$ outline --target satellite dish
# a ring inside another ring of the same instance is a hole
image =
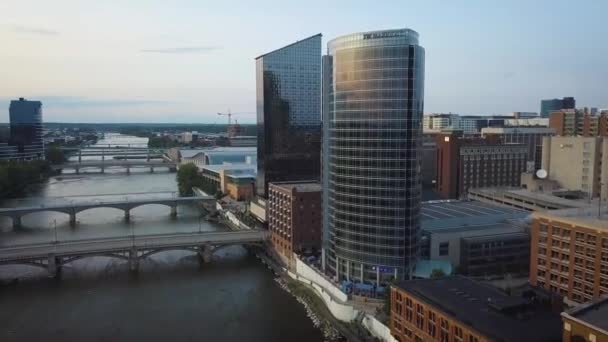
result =
[[[548,176],[547,171],[543,169],[540,169],[536,171],[536,176],[540,179],[544,179]]]

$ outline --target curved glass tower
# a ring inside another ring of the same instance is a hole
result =
[[[323,263],[325,270],[341,280],[362,281],[379,285],[393,278],[401,279],[409,277],[418,254],[420,198],[421,194],[420,172],[424,79],[424,49],[418,45],[418,33],[408,29],[398,29],[350,34],[328,42],[328,56],[323,57],[323,163],[322,168],[324,191],[324,246]]]

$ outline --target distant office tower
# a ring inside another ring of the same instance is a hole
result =
[[[256,189],[258,196],[267,198],[269,182],[308,180],[318,180],[320,172],[321,110],[321,33],[313,36],[260,56],[256,58],[256,82],[258,141],[258,169]]]
[[[42,103],[39,101],[28,101],[23,98],[19,98],[19,100],[12,100],[9,107],[10,125],[10,138],[9,145],[15,146],[20,159],[44,159],[44,145],[43,136],[42,113]]]
[[[324,149],[323,164],[324,206],[328,207],[324,228],[323,267],[340,280],[370,281],[376,284],[384,283],[391,279],[408,277],[417,258],[420,229],[420,203],[421,189],[420,172],[424,77],[424,49],[418,45],[418,33],[408,29],[399,29],[350,34],[328,42],[328,57],[324,58],[324,109]]]
[[[457,114],[431,114],[423,116],[423,131],[426,133],[437,133],[444,129],[452,128],[456,129],[460,128],[460,116]]]
[[[550,117],[551,113],[555,111],[558,111],[562,109],[575,109],[575,99],[572,97],[565,97],[562,99],[551,99],[541,100],[541,109],[540,113],[541,117],[546,118]]]

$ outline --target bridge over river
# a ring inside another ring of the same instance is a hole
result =
[[[177,216],[177,205],[182,204],[195,203],[203,201],[212,201],[216,199],[212,196],[197,196],[193,197],[160,198],[142,199],[131,199],[107,201],[103,202],[99,201],[44,206],[34,207],[0,208],[0,216],[3,216],[12,218],[14,228],[21,227],[21,218],[26,215],[31,213],[47,211],[66,213],[70,216],[70,225],[75,226],[76,222],[76,214],[85,210],[96,208],[112,208],[119,209],[124,211],[125,220],[130,220],[130,210],[143,205],[155,204],[168,206],[171,210],[171,216]]]
[[[161,167],[169,168],[170,171],[175,171],[177,167],[177,163],[164,160],[163,161],[145,160],[84,160],[79,162],[68,162],[52,166],[55,170],[74,169],[77,174],[84,168],[99,168],[103,174],[107,168],[118,167],[126,168],[128,174],[130,173],[130,169],[138,167],[149,168],[152,173],[154,168]]]
[[[264,230],[245,230],[243,231],[208,232],[179,233],[147,235],[136,235],[119,237],[61,241],[33,244],[17,245],[0,249],[0,265],[21,264],[42,267],[55,277],[60,271],[62,266],[82,258],[97,256],[114,257],[128,261],[130,270],[135,271],[139,268],[139,261],[153,254],[168,250],[187,250],[197,253],[203,262],[209,262],[214,252],[224,247],[233,245],[262,246],[268,237],[268,232]]]

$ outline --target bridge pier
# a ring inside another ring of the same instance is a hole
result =
[[[150,173],[154,173],[154,168],[152,167],[150,167]]]
[[[125,209],[124,212],[124,218],[126,222],[129,222],[130,220],[130,209]]]
[[[61,275],[61,259],[53,254],[49,254],[47,268],[48,271],[50,276],[54,278],[59,278]]]
[[[134,246],[129,252],[129,270],[132,272],[137,272],[139,267],[139,260],[137,250]]]
[[[199,254],[198,252],[199,260],[203,263],[207,263],[211,262],[212,258],[212,254],[213,250],[211,245],[207,244],[206,245],[200,246],[199,249]]]
[[[21,216],[14,216],[13,219],[13,228],[16,229],[21,227],[22,225],[22,221]]]
[[[75,227],[76,225],[76,213],[74,212],[70,212],[70,214],[69,223],[71,227]]]
[[[173,218],[177,217],[177,205],[172,205],[171,207],[170,216]]]
[[[75,167],[75,173],[78,174],[79,174],[79,167]]]
[[[130,175],[130,167],[127,166],[126,170],[128,175]]]

